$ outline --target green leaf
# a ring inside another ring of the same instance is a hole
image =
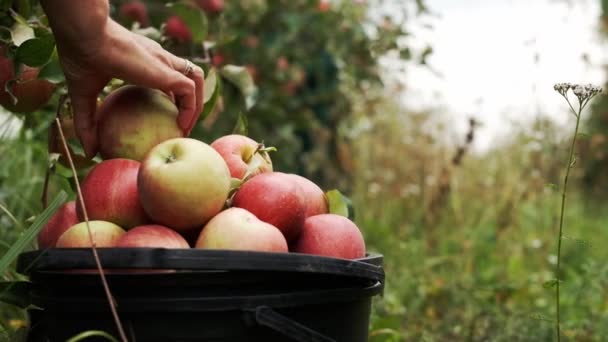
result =
[[[0,274],[4,274],[7,269],[18,256],[31,241],[36,238],[38,233],[55,212],[67,199],[67,194],[62,191],[55,198],[45,210],[39,215],[31,226],[25,230],[21,236],[3,256],[0,260]]]
[[[243,95],[245,99],[246,110],[250,110],[255,104],[257,97],[258,90],[250,74],[245,67],[241,66],[233,65],[224,65],[220,70],[220,74],[230,82],[236,86],[240,91]]]
[[[556,286],[560,281],[556,279],[551,279],[551,280],[544,282],[543,285],[544,288],[552,288]]]
[[[248,135],[248,120],[246,115],[242,112],[240,112],[238,116],[237,121],[234,128],[232,133],[235,134]]]
[[[334,189],[326,192],[325,194],[328,202],[329,209],[329,213],[340,215],[345,217],[349,217],[349,202],[351,201],[338,190]]]
[[[78,334],[72,337],[65,342],[75,342],[82,341],[90,337],[101,337],[105,338],[109,341],[114,342],[118,342],[118,340],[107,332],[96,330],[90,330]]]
[[[19,46],[26,41],[30,40],[35,38],[35,34],[33,29],[25,23],[17,21],[11,30],[11,37],[14,45]]]
[[[65,76],[57,55],[56,53],[53,53],[49,62],[42,67],[38,76],[39,79],[44,79],[49,81],[55,84],[61,83],[65,81]]]
[[[14,2],[16,6],[17,10],[20,15],[21,16],[25,18],[29,18],[31,14],[32,10],[32,5],[30,1],[31,0],[16,0],[12,2]]]
[[[217,89],[218,78],[217,77],[217,73],[215,68],[211,68],[208,73],[204,83],[204,98],[203,103],[207,103],[212,97]]]
[[[24,309],[30,306],[32,302],[29,291],[31,283],[26,281],[14,281],[10,282],[0,282],[0,301],[9,304],[14,305],[20,308]]]
[[[189,1],[181,1],[179,2],[167,5],[173,14],[179,16],[189,28],[192,34],[193,43],[202,43],[207,35],[208,25],[207,18],[204,14],[198,7],[194,7]]]
[[[28,40],[24,42],[18,47],[15,58],[18,63],[22,63],[32,67],[39,67],[45,65],[50,59],[55,47],[55,43],[53,35],[49,34],[44,36]]]
[[[400,58],[404,60],[410,60],[412,56],[411,50],[407,47],[401,50],[400,51]]]
[[[218,78],[215,69],[211,68],[209,72],[207,77],[205,81],[204,106],[203,110],[200,116],[200,120],[205,119],[213,110],[220,96],[222,87],[220,78]],[[213,84],[213,87],[210,85]],[[210,96],[210,98],[206,97]],[[211,93],[211,95],[208,94]]]

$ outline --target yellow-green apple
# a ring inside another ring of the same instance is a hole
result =
[[[124,158],[141,161],[149,150],[157,144],[169,139],[184,136],[184,132],[179,127],[177,122],[178,108],[167,95],[159,90],[132,85],[125,85],[111,92],[103,101],[98,110],[99,121],[97,130],[100,154],[103,159]]]
[[[110,222],[98,220],[93,220],[88,222],[88,226],[90,227],[91,235],[89,235],[89,231],[87,227],[87,222],[81,222],[71,227],[60,236],[56,244],[56,248],[77,248],[92,247],[91,238],[92,237],[96,247],[113,247],[118,240],[126,231],[119,226]]]
[[[364,239],[361,232],[354,222],[343,216],[332,214],[323,214],[309,217],[305,221],[299,237],[291,247],[290,251],[293,252],[348,259],[364,258],[366,252]]]
[[[102,161],[93,167],[86,176],[81,185],[82,196],[85,205],[89,220],[101,220],[115,223],[126,229],[147,223],[149,219],[141,204],[137,184],[138,173],[141,163],[130,159],[117,158]],[[78,217],[82,222],[85,218],[78,197],[76,207]]]
[[[38,244],[38,248],[42,249],[55,247],[57,241],[62,234],[71,227],[80,222],[76,214],[75,201],[69,201],[60,207],[53,215],[38,234],[37,238]]]
[[[209,145],[199,140],[188,138],[176,138],[165,141],[156,146],[151,150],[143,161],[138,176],[138,190],[143,207],[153,221],[181,232],[199,228],[224,208],[230,189],[230,172],[224,160],[218,152]]]
[[[243,183],[234,196],[232,202],[232,207],[239,207],[248,210],[261,220],[277,227],[284,235],[288,243],[297,238],[305,218],[306,208],[306,201],[304,193],[299,184],[286,174],[281,172],[267,172],[258,175]]]
[[[307,206],[305,217],[315,216],[316,215],[325,214],[329,212],[328,206],[328,202],[324,192],[319,186],[312,181],[307,178],[297,174],[288,174],[288,176],[293,178],[303,190],[306,200],[306,208]]]
[[[222,12],[224,8],[224,0],[196,0],[196,2],[200,8],[204,10],[206,13],[211,14],[216,14]]]
[[[261,173],[274,171],[271,159],[265,147],[261,144],[246,136],[237,134],[231,134],[220,137],[210,144],[224,159],[230,171],[231,177],[241,179],[247,174],[251,176],[257,175]]]
[[[288,252],[288,248],[287,243],[282,233],[274,226],[259,219],[252,213],[244,209],[235,207],[231,207],[222,211],[212,218],[203,228],[195,244],[195,248],[208,249],[244,250],[253,251],[280,252]]]
[[[165,226],[150,224],[152,225],[144,225],[133,228],[129,230],[117,240],[114,247],[139,247],[160,248],[183,249],[191,248],[190,246],[184,238],[177,232]]]
[[[10,111],[18,113],[26,113],[36,111],[45,105],[49,100],[53,94],[56,88],[54,84],[46,80],[37,78],[41,69],[23,65],[22,70],[17,78],[15,74],[13,61],[6,56],[6,46],[0,46],[0,105]],[[11,82],[8,86],[13,96],[18,100],[15,104],[13,99],[6,90],[7,82]]]
[[[181,43],[188,42],[192,40],[192,34],[189,28],[183,20],[178,16],[175,15],[168,17],[165,23],[164,29],[165,35]]]

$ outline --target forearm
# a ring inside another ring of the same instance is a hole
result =
[[[80,44],[86,42],[94,42],[103,38],[103,34],[107,27],[109,19],[109,4],[108,0],[39,0],[48,18],[51,28],[58,39],[67,44]]]

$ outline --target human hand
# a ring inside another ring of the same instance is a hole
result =
[[[129,83],[161,90],[174,98],[179,110],[177,121],[185,136],[189,135],[199,116],[203,106],[204,73],[200,67],[196,66],[186,75],[182,74],[186,68],[186,61],[166,51],[156,42],[141,35],[131,32],[109,18],[103,7],[105,1],[96,3],[101,6],[101,11],[95,11],[88,7],[82,9],[93,18],[88,22],[96,29],[81,32],[73,26],[88,21],[81,16],[74,22],[70,22],[69,15],[59,15],[61,6],[55,3],[63,1],[47,1],[45,8],[55,36],[60,61],[63,69],[74,114],[74,121],[76,133],[82,144],[87,158],[96,155],[98,144],[96,130],[96,125],[99,120],[96,109],[98,95],[113,77]]]

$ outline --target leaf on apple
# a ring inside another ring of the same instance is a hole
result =
[[[31,67],[39,67],[45,65],[50,59],[55,47],[55,41],[52,34],[48,34],[43,36],[24,41],[17,49],[15,59],[15,63],[22,63]]]
[[[329,213],[343,216],[352,219],[353,215],[351,201],[349,198],[343,195],[339,190],[336,189],[325,192],[328,201]]]
[[[179,1],[179,2],[167,4],[173,14],[181,18],[188,27],[192,34],[192,39],[194,43],[198,44],[202,43],[207,35],[208,27],[207,18],[202,11],[195,7],[188,1]]]
[[[241,66],[233,65],[229,64],[224,66],[220,70],[220,74],[230,82],[236,86],[240,91],[244,97],[245,101],[245,106],[246,110],[250,110],[255,104],[257,100],[258,90],[255,84],[251,75],[245,67]]]

